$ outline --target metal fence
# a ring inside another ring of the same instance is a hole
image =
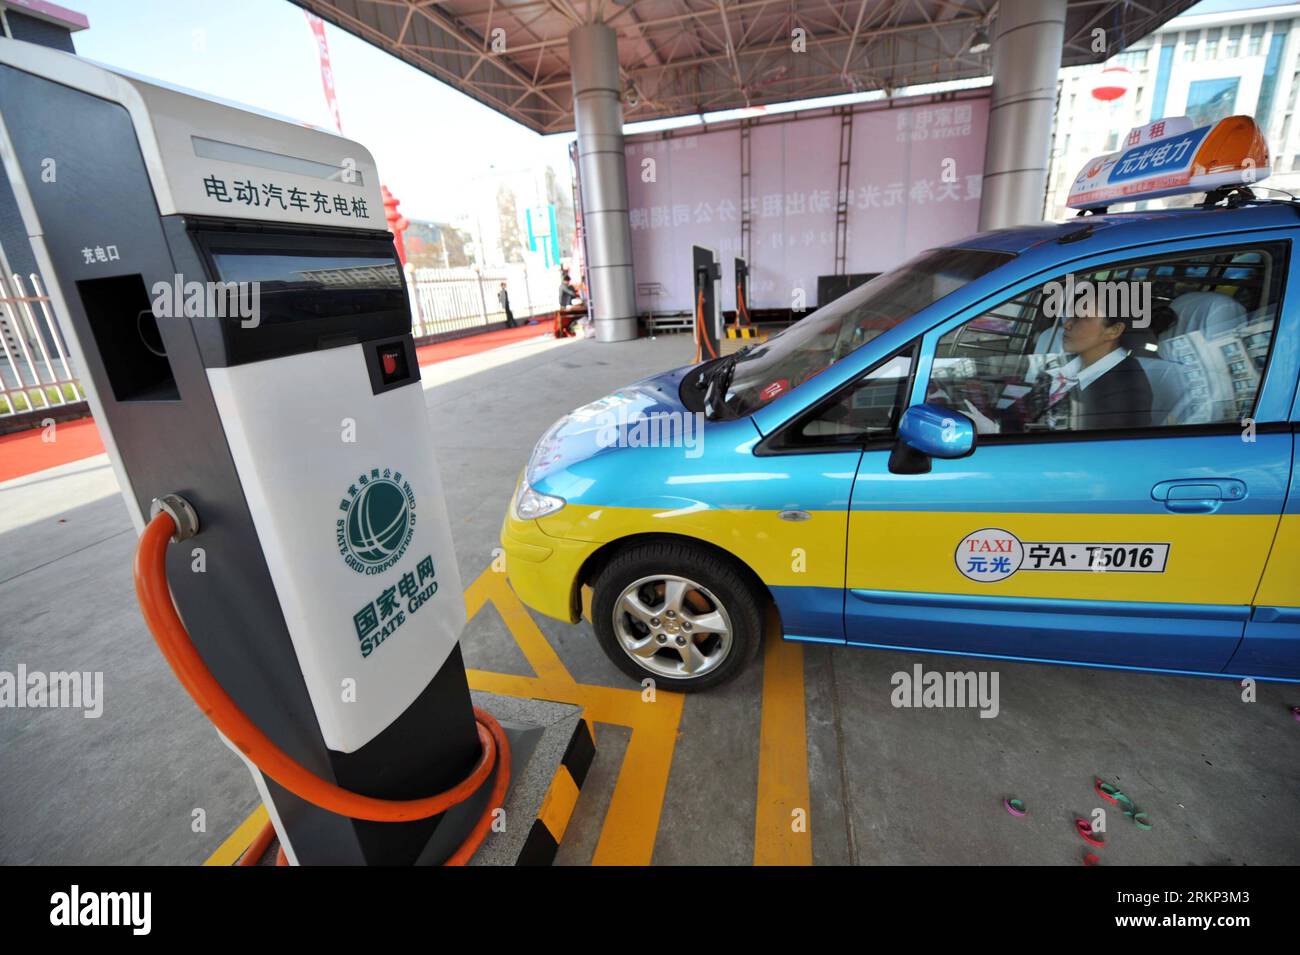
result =
[[[447,337],[506,321],[498,298],[501,283],[505,282],[513,315],[518,322],[555,310],[558,306],[558,276],[520,264],[493,268],[406,268],[411,302],[412,333],[417,341],[438,337]]]
[[[19,274],[0,276],[0,379],[0,419],[24,412],[56,408],[85,401],[85,393],[78,381],[74,364],[54,317],[50,302],[36,273],[29,275],[30,293]]]

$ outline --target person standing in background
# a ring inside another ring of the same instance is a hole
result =
[[[507,286],[506,282],[502,280],[498,294],[498,299],[500,306],[505,312],[506,328],[512,328],[517,325],[511,310]]]

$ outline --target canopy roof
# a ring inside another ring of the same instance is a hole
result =
[[[875,89],[892,90],[908,85],[988,75],[990,53],[974,54],[969,49],[977,30],[987,27],[997,0],[634,0],[460,0],[436,3],[425,0],[292,0],[326,20],[387,51],[534,130],[549,133],[573,129],[568,33],[576,26],[599,18],[617,32],[626,121],[632,122]],[[1115,54],[1192,5],[1195,0],[1069,0],[1062,64],[1095,63]],[[1096,28],[1105,30],[1106,50],[1095,52],[1093,39]],[[802,28],[806,51],[794,52],[792,34]]]

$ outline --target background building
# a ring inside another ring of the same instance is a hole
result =
[[[471,236],[466,232],[449,223],[418,220],[412,220],[404,234],[404,240],[408,263],[417,268],[452,268],[472,265],[469,247],[472,241]]]
[[[1300,4],[1247,4],[1208,0],[1101,64],[1066,68],[1061,73],[1045,217],[1051,221],[1074,214],[1065,204],[1072,181],[1089,158],[1116,150],[1129,129],[1165,117],[1189,115],[1198,126],[1234,114],[1252,115],[1264,131],[1271,151],[1273,173],[1263,186],[1300,194],[1300,137],[1293,119],[1300,79]],[[1187,195],[1113,206],[1114,210],[1189,206],[1201,197]]]
[[[575,217],[571,182],[552,166],[535,163],[514,168],[492,166],[471,181],[461,184],[460,201],[464,210],[455,220],[455,226],[469,236],[468,253],[473,264],[492,267],[524,262],[535,256],[542,267],[556,266],[560,258],[567,257],[572,246]]]

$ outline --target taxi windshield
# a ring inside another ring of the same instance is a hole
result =
[[[939,249],[925,252],[896,269],[880,275],[821,308],[756,347],[711,362],[684,379],[683,396],[688,405],[697,404],[685,392],[696,391],[703,409],[713,418],[742,417],[791,390],[916,313],[1013,258],[1009,253],[977,250]]]

